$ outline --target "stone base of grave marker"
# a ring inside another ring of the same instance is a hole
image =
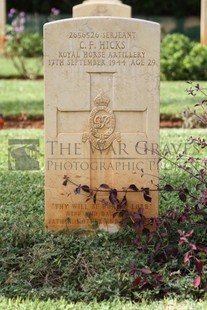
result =
[[[160,26],[155,23],[127,18],[107,17],[88,17],[86,18],[77,18],[48,23],[44,26],[45,105],[46,183],[46,205],[45,213],[46,225],[49,230],[58,230],[66,228],[84,228],[93,229],[94,225],[109,231],[115,231],[119,228],[118,219],[113,219],[114,210],[113,206],[104,205],[100,202],[107,194],[97,194],[97,201],[87,200],[88,193],[74,195],[75,184],[86,185],[94,189],[103,183],[119,190],[126,188],[131,184],[135,184],[139,188],[145,188],[156,189],[158,173],[158,157],[157,150],[159,142],[159,84]],[[158,217],[158,195],[157,191],[151,191],[152,201],[146,201],[141,193],[132,192],[127,194],[128,208],[131,212],[135,212],[139,209],[143,209],[145,217],[150,218]],[[64,175],[68,176],[72,182],[66,186],[62,185]],[[119,198],[123,197],[123,193],[119,193]]]

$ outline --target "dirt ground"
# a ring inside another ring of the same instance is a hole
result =
[[[4,129],[15,128],[44,128],[44,119],[38,118],[40,119],[28,119],[15,118],[11,119],[5,119],[4,124]],[[160,124],[160,128],[181,128],[182,126],[182,120],[161,120]]]
[[[44,128],[44,120],[42,119],[32,120],[28,119],[24,120],[20,120],[16,119],[17,120],[5,120],[3,129],[18,128]]]

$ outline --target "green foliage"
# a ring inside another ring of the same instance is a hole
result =
[[[14,66],[19,73],[21,77],[25,78],[36,78],[40,74],[42,67],[43,42],[42,35],[38,33],[34,33],[16,32],[12,26],[7,26],[6,31],[5,37],[4,50],[5,56],[11,60]],[[30,61],[28,61],[29,57],[35,59],[35,67],[30,65]]]
[[[177,34],[168,35],[164,38],[161,44],[161,73],[163,78],[167,80],[181,80],[189,78],[186,70],[184,67],[183,62],[186,55],[188,55],[192,47],[192,43],[189,38],[181,34],[175,33]]]
[[[188,55],[187,54],[183,61],[183,65],[188,71],[188,76],[190,80],[198,80],[198,78],[201,80],[207,80],[207,46],[202,45],[198,43],[196,44],[195,44]]]
[[[205,80],[207,77],[207,68],[206,70],[207,62],[207,47],[200,44],[192,41],[187,37],[181,34],[175,33],[176,34],[167,35],[161,43],[161,78],[165,80]]]
[[[14,56],[23,57],[42,57],[43,51],[43,39],[41,34],[37,33],[27,33],[23,32],[17,33],[13,31],[12,27],[8,26],[6,29],[6,39],[4,47],[5,52],[8,57],[16,57]]]
[[[22,35],[21,41],[22,55],[25,57],[30,57],[28,58],[35,57],[42,57],[43,53],[43,39],[41,34],[37,33],[26,33]]]

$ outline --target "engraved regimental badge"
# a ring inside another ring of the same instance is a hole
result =
[[[106,149],[112,144],[114,140],[121,141],[121,137],[120,133],[114,133],[115,128],[116,124],[115,116],[112,110],[108,106],[110,102],[110,98],[102,92],[94,99],[95,106],[92,110],[89,116],[89,132],[83,133],[82,141],[85,142],[89,140],[92,150],[97,149],[101,151]]]

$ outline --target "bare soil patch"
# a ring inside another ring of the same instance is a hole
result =
[[[4,119],[4,129],[17,128],[40,128],[40,129],[44,127],[44,120],[42,117],[30,118],[26,116],[21,116],[17,117],[11,116]]]
[[[14,116],[12,115],[4,118],[4,124],[3,128],[5,129],[16,128],[44,128],[44,118],[40,116],[41,117],[31,117],[26,114],[24,114],[20,116]],[[173,116],[165,116],[161,115],[160,124],[160,128],[182,128],[183,121],[180,119]],[[31,80],[27,77],[22,77],[18,75],[13,75],[11,76],[1,76],[0,79],[6,79],[11,80],[15,79],[24,80]],[[42,80],[44,76],[40,75],[36,77],[35,76],[35,80]],[[1,123],[0,125],[0,130],[1,128]]]
[[[23,117],[21,116],[19,117],[10,117],[5,119],[4,124],[4,129],[17,128],[40,128],[40,129],[44,128],[44,119],[40,117],[36,118]],[[173,119],[175,120],[161,120],[160,123],[160,128],[181,128],[183,123],[182,120],[178,119]]]

